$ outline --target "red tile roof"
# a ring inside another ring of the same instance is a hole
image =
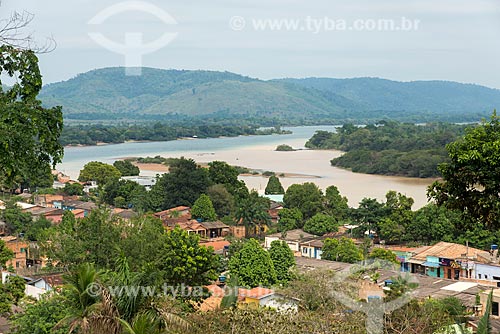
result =
[[[222,241],[214,241],[204,242],[200,242],[200,245],[209,248],[207,247],[211,247],[215,250],[213,251],[219,251],[223,250],[225,246],[229,246],[230,244],[231,243],[225,240],[220,240]]]

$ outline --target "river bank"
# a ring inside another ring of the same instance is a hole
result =
[[[305,142],[318,130],[333,131],[335,127],[292,127],[293,134],[286,135],[250,136],[188,140],[181,140],[166,142],[128,143],[113,145],[71,148],[67,148],[63,162],[56,167],[73,178],[78,178],[79,171],[85,163],[95,160],[110,163],[126,157],[143,157],[159,155],[163,157],[182,157],[191,158],[200,163],[206,163],[216,160],[220,160],[236,166],[244,166],[251,169],[281,173],[285,173],[285,177],[281,177],[281,182],[285,188],[295,183],[313,182],[323,189],[331,185],[336,185],[344,196],[348,197],[350,206],[356,206],[362,198],[369,197],[384,200],[388,190],[395,190],[412,197],[415,201],[414,209],[421,207],[427,203],[426,189],[435,179],[420,179],[400,177],[360,174],[329,165],[331,159],[342,154],[342,152],[331,150],[326,151],[300,150],[288,152],[275,151],[277,145],[286,144],[296,148],[304,148]],[[250,187],[263,192],[267,184],[267,178],[261,176],[243,175],[239,177]],[[143,170],[142,175],[155,175],[164,171]]]

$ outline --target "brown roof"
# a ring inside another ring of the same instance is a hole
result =
[[[45,216],[64,215],[62,214],[64,214],[64,210],[58,209],[51,211],[45,214]],[[73,211],[73,213],[75,213],[74,211],[78,211],[76,210]],[[83,212],[82,209],[81,211]]]
[[[489,262],[490,256],[488,252],[463,245],[459,244],[444,242],[440,242],[432,246],[427,248],[413,256],[411,260],[417,260],[426,261],[427,256],[431,256],[448,259],[473,258],[479,260],[477,261]]]
[[[171,216],[169,215],[176,211],[182,212],[181,211],[191,210],[190,209],[190,207],[184,206],[177,206],[179,207],[170,208],[170,209],[155,213],[154,212],[154,216],[161,217],[166,215],[167,216]]]
[[[322,248],[324,243],[322,239],[314,238],[310,238],[312,239],[307,239],[300,242],[300,245],[303,245],[318,248]]]
[[[88,202],[76,200],[67,200],[69,201],[64,201],[63,205],[69,207],[73,207],[77,209],[92,210],[96,208],[97,206],[96,204],[92,202]]]
[[[223,228],[221,229],[228,228],[229,228],[229,226],[220,221],[216,221],[214,222],[201,222],[200,224],[207,229],[218,229]]]
[[[51,212],[56,211],[59,209],[39,206],[33,206],[35,207],[28,208],[23,210],[23,211],[31,214],[31,215],[38,216],[50,213]]]
[[[182,222],[176,225],[178,226],[182,229],[186,231],[206,231],[205,227],[203,227],[200,223],[195,220],[191,220],[187,222]]]
[[[300,229],[294,229],[296,230],[291,230],[286,232],[286,234],[285,238],[282,238],[282,233],[277,233],[269,235],[267,236],[270,237],[276,237],[282,240],[291,241],[299,241],[311,238],[317,237],[319,237],[312,234],[307,233]]]

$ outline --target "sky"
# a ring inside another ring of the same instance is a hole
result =
[[[165,0],[129,1],[103,0],[1,0],[0,18],[6,18],[14,11],[26,10],[36,15],[30,27],[41,44],[48,35],[54,37],[58,47],[52,52],[40,55],[40,63],[45,83],[67,80],[80,73],[98,68],[129,65],[173,69],[196,69],[228,71],[262,79],[290,77],[379,77],[401,81],[424,80],[445,80],[479,84],[500,89],[500,1],[496,0],[227,0]]]

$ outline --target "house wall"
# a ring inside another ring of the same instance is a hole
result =
[[[308,257],[308,258],[321,259],[322,251],[322,249],[311,246],[303,245],[301,247],[301,256]]]
[[[229,229],[231,235],[238,239],[245,238],[246,234],[246,231],[245,226],[230,226]]]
[[[269,249],[271,246],[271,244],[273,241],[280,240],[278,237],[265,237],[265,245],[264,245],[266,249]]]
[[[14,258],[6,262],[6,266],[8,267],[11,265],[14,269],[18,269],[25,268],[26,264],[28,248],[28,243],[23,241],[17,240],[13,240],[15,241],[6,242],[7,247],[14,252]]]
[[[491,281],[500,282],[500,266],[495,266],[487,264],[482,264],[478,263],[475,265],[475,269],[473,273],[474,274],[474,278],[478,280],[484,280]]]

